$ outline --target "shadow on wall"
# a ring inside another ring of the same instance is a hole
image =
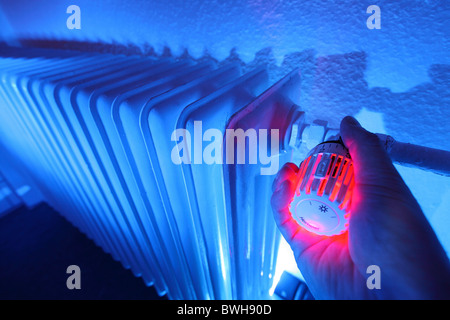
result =
[[[302,73],[301,106],[310,120],[319,119],[327,120],[330,127],[339,127],[340,120],[346,115],[355,115],[363,108],[368,111],[381,114],[387,132],[398,140],[441,149],[447,145],[450,134],[450,122],[444,120],[450,118],[450,65],[432,65],[428,71],[430,82],[423,83],[403,93],[393,93],[387,88],[369,88],[365,78],[368,55],[364,52],[356,52],[318,57],[314,48],[286,55],[281,65],[276,64],[271,48],[265,48],[256,53],[253,61],[246,64],[239,57],[235,49],[231,50],[229,57],[219,62],[206,51],[200,59],[193,59],[187,50],[177,58],[214,61],[220,65],[231,61],[240,63],[244,72],[265,64],[269,71],[271,83],[275,82],[294,68],[300,68]],[[159,56],[151,45],[138,46],[131,44],[83,42],[52,39],[41,40],[35,39],[21,39],[21,44],[25,47],[36,47],[119,54],[166,57],[174,57],[169,48],[165,49]]]

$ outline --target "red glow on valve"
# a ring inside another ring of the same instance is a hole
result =
[[[333,141],[320,144],[310,151],[310,153],[300,165],[297,175],[296,187],[294,198],[290,206],[292,215],[299,224],[311,232],[321,235],[328,235],[328,236],[340,234],[346,231],[348,227],[349,210],[351,202],[354,184],[354,176],[352,161],[349,155],[348,151],[342,143],[338,141]]]

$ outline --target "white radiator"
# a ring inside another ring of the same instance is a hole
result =
[[[243,165],[239,163],[240,152],[250,152],[248,142],[243,150],[229,150],[213,158],[225,160],[212,163],[196,153],[195,148],[204,148],[215,140],[203,136],[203,132],[222,133],[225,138],[226,129],[251,129],[267,134],[265,144],[274,147],[273,133],[277,132],[279,154],[272,155],[271,162],[277,169],[290,159],[290,153],[286,152],[290,121],[297,116],[300,80],[298,71],[294,71],[270,88],[265,68],[242,74],[239,65],[159,58],[34,50],[7,49],[0,52],[0,143],[30,172],[51,205],[99,246],[136,275],[142,277],[147,285],[153,285],[160,295],[167,294],[170,299],[267,299],[274,275],[279,238],[270,207],[271,187],[274,175],[261,173],[270,166],[260,161],[252,162],[248,153]],[[183,143],[194,151],[189,154],[190,163],[177,164],[173,157],[175,150],[181,159],[180,147]],[[177,136],[176,129],[183,129],[192,134],[190,145],[187,136]]]

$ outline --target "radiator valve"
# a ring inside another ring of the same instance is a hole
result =
[[[350,212],[350,207],[352,194],[354,183],[352,160],[348,151],[340,137],[336,140],[331,140],[320,143],[311,150],[300,164],[296,182],[297,184],[295,195],[290,207],[290,212],[299,225],[316,234],[328,236],[337,235],[345,232],[348,227],[348,219]]]

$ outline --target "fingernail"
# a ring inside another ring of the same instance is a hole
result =
[[[352,126],[361,127],[360,123],[353,117],[351,116],[346,116],[344,119],[344,121],[348,124]]]

